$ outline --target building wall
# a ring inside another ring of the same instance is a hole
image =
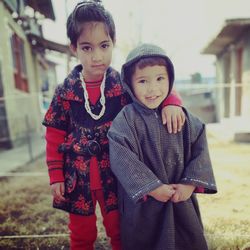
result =
[[[6,111],[9,129],[10,139],[14,146],[23,142],[24,141],[28,131],[36,132],[41,129],[41,119],[39,101],[38,102],[39,76],[37,70],[38,61],[37,56],[33,54],[29,43],[22,29],[13,19],[11,15],[2,2],[0,0],[0,32],[1,36],[0,43],[0,59],[2,62],[2,70],[3,74],[2,76]],[[12,51],[11,52],[10,38],[12,30],[24,41],[24,50],[26,62],[29,93],[24,92],[16,89],[15,84],[13,68]]]
[[[250,116],[250,32],[247,32],[244,36],[240,37],[236,43],[231,45],[225,49],[221,55],[217,55],[216,68],[216,72],[218,87],[217,85],[216,97],[218,120],[225,118],[231,118],[237,116]]]

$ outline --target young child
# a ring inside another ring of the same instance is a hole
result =
[[[121,228],[122,250],[206,250],[207,246],[205,239],[197,201],[194,192],[211,193],[216,193],[216,187],[209,155],[205,131],[205,126],[202,122],[185,110],[186,121],[181,132],[177,134],[170,134],[162,124],[159,113],[159,108],[162,102],[170,94],[174,80],[174,68],[172,63],[161,48],[150,44],[143,44],[131,51],[128,56],[121,73],[123,83],[132,98],[133,102],[122,109],[114,120],[108,133],[110,148],[110,157],[111,167],[118,180],[118,195],[121,218]]]
[[[95,208],[97,201],[100,206],[107,235],[111,238],[112,249],[120,249],[119,215],[117,201],[117,185],[116,180],[110,168],[109,157],[109,144],[107,136],[107,132],[113,120],[125,104],[131,101],[128,95],[123,91],[119,73],[110,67],[112,53],[115,42],[115,27],[111,14],[106,11],[102,5],[93,1],[85,1],[77,4],[67,21],[67,33],[71,43],[70,47],[80,61],[80,65],[76,66],[61,85],[57,88],[51,104],[45,116],[43,123],[46,127],[46,139],[47,143],[46,152],[46,157],[49,173],[52,192],[54,198],[53,207],[69,212],[69,224],[71,249],[92,249],[97,236]],[[172,118],[168,124],[179,122],[177,127],[181,128],[182,110],[179,106],[168,106],[163,109],[168,117]],[[165,104],[181,105],[177,96],[172,95]]]

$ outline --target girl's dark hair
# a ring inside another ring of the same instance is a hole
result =
[[[77,41],[82,32],[83,24],[87,22],[100,22],[104,23],[105,26],[109,35],[114,43],[116,34],[114,21],[111,14],[104,8],[100,1],[89,0],[85,0],[78,3],[73,11],[69,16],[67,20],[67,35],[70,40],[71,44],[76,47],[77,45]]]
[[[131,81],[133,74],[134,74],[137,67],[140,69],[142,69],[148,66],[157,66],[155,65],[161,66],[165,66],[168,73],[169,74],[167,61],[163,58],[159,56],[155,56],[153,57],[149,57],[141,58],[140,60],[135,62],[129,66],[128,67],[125,71],[124,73],[125,81],[127,84],[131,85]]]

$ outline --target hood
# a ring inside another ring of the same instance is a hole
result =
[[[131,51],[128,55],[126,59],[126,61],[123,65],[121,71],[121,76],[122,84],[124,88],[129,94],[134,102],[135,102],[139,103],[137,99],[136,99],[126,78],[126,72],[130,66],[138,61],[143,58],[152,57],[161,57],[166,60],[167,64],[167,68],[169,79],[169,91],[168,96],[171,91],[173,87],[174,79],[174,67],[172,62],[166,54],[166,52],[161,48],[155,45],[151,44],[141,44]]]

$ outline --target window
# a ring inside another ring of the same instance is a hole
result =
[[[26,63],[24,49],[24,43],[22,39],[17,36],[17,34],[13,33],[12,32],[11,39],[11,44],[13,61],[14,75],[15,83],[15,87],[20,90],[27,92],[29,91],[28,88],[27,74],[26,67]]]

